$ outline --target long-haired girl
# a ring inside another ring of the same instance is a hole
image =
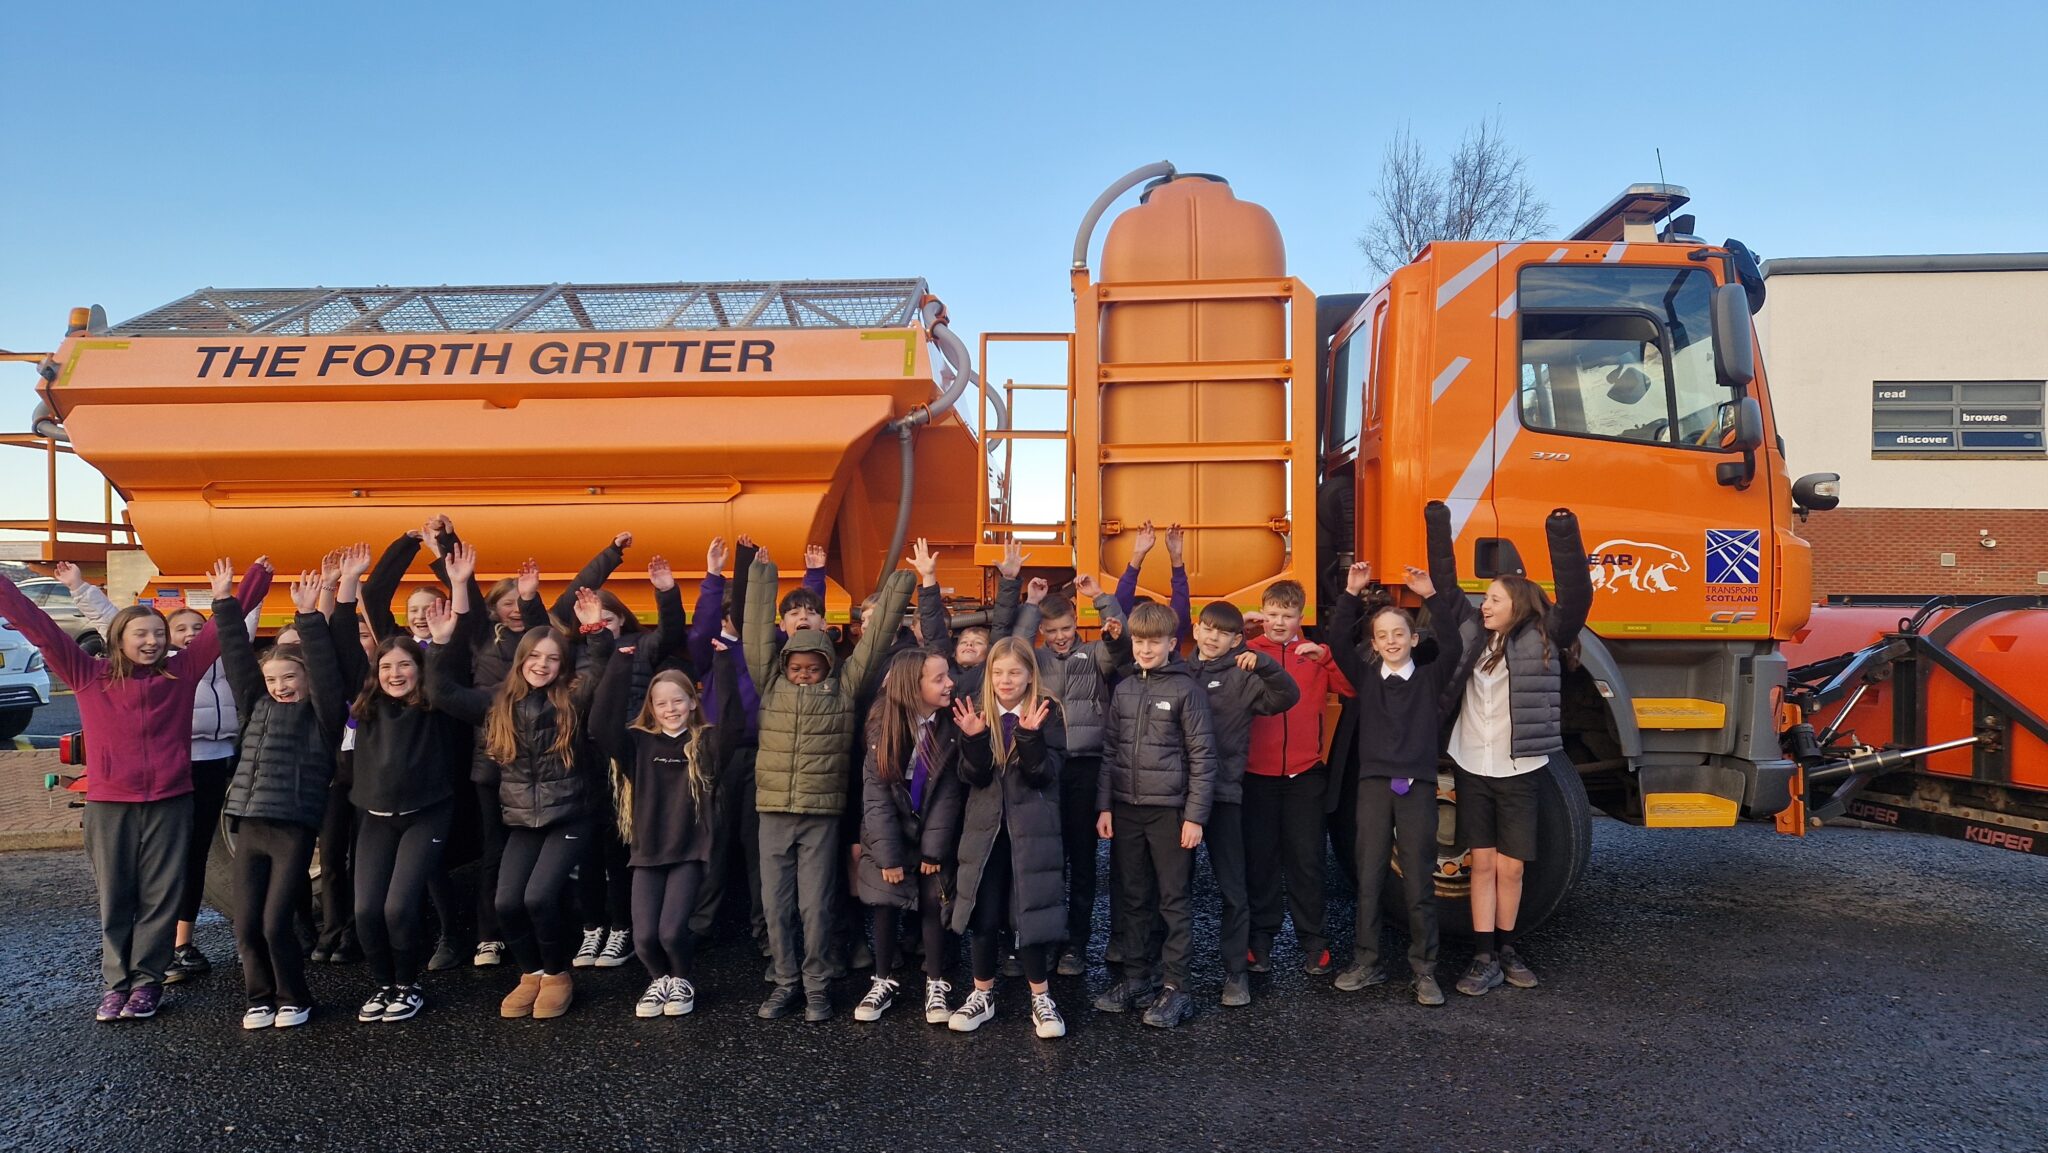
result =
[[[926,1022],[943,1025],[949,1018],[943,890],[956,848],[962,789],[959,774],[961,735],[952,718],[953,688],[947,659],[934,652],[914,648],[892,656],[864,728],[869,748],[864,762],[861,845],[856,877],[859,898],[871,908],[875,969],[870,989],[855,1010],[855,1020],[877,1021],[893,1003],[899,984],[892,976],[898,952],[898,920],[905,911],[917,913],[922,941]]]
[[[972,930],[973,990],[948,1021],[952,1031],[972,1032],[994,1015],[998,941],[1005,929],[1014,932],[1015,950],[1031,989],[1031,1018],[1039,1038],[1063,1037],[1066,1028],[1048,990],[1048,947],[1065,939],[1066,911],[1058,784],[1065,754],[1065,731],[1057,704],[1041,692],[1035,655],[1023,638],[1005,636],[991,647],[979,708],[964,700],[955,703],[955,720],[963,737],[962,778],[968,786],[959,841],[958,894],[949,917],[954,931]]]

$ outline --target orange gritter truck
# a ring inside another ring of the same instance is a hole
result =
[[[1059,582],[1083,571],[1113,582],[1141,521],[1183,524],[1191,595],[1255,607],[1266,583],[1292,576],[1328,600],[1355,558],[1386,575],[1423,560],[1422,505],[1447,501],[1471,590],[1508,571],[1549,582],[1541,522],[1558,505],[1578,512],[1589,551],[1596,602],[1564,704],[1573,773],[1545,775],[1540,857],[1529,871],[1524,923],[1552,914],[1586,866],[1592,810],[1656,828],[1719,827],[1764,818],[1795,834],[1834,814],[1930,827],[2023,851],[2048,852],[2048,728],[2021,693],[2041,695],[2046,611],[2019,601],[1902,614],[1814,607],[1801,517],[1834,507],[1833,475],[1790,478],[1751,324],[1764,284],[1744,246],[1698,240],[1682,188],[1638,184],[1558,241],[1433,243],[1371,294],[1318,297],[1290,275],[1274,218],[1220,180],[1159,163],[1119,179],[1088,209],[1073,245],[1071,332],[984,334],[970,352],[922,280],[201,291],[117,325],[84,308],[44,370],[34,444],[82,456],[126,502],[126,523],[6,522],[47,531],[38,559],[105,560],[139,596],[198,601],[213,557],[270,554],[282,571],[311,565],[338,543],[385,540],[437,513],[449,513],[495,578],[531,555],[557,585],[620,529],[686,570],[711,536],[750,533],[785,559],[829,541],[830,616],[843,621],[916,536],[931,540],[954,612],[982,612],[1007,540],[1027,541],[1031,571]],[[1436,883],[1445,900],[1464,898],[1463,854],[1452,838],[1455,789],[1444,774]],[[1061,379],[998,380],[989,364],[1049,350],[1066,365]],[[644,612],[649,590],[623,572],[610,586]],[[1098,223],[1134,189],[1140,197],[1114,217],[1095,255]],[[1142,572],[1142,589],[1165,599],[1162,563]]]

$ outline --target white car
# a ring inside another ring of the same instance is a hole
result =
[[[0,741],[10,742],[27,728],[35,709],[51,702],[51,685],[44,658],[25,636],[0,618]]]

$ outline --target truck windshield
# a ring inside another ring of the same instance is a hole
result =
[[[1524,426],[1553,432],[1715,450],[1734,412],[1734,393],[1716,381],[1710,324],[1711,275],[1705,269],[1638,266],[1545,264],[1523,268],[1518,285],[1520,332],[1520,411]]]

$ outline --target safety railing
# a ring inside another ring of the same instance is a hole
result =
[[[47,564],[67,560],[88,567],[103,565],[110,551],[139,548],[132,525],[116,519],[113,487],[101,478],[103,519],[96,521],[69,519],[60,516],[60,457],[77,455],[68,443],[35,433],[0,433],[0,447],[40,452],[44,457],[46,508],[43,516],[24,519],[0,519],[0,553],[11,559]]]
[[[1002,561],[1006,541],[1014,537],[1043,552],[1032,562],[1064,564],[1074,542],[1073,337],[1066,333],[995,332],[980,335],[979,352],[984,390],[999,391],[1002,410],[1010,413],[1009,428],[989,427],[990,402],[978,404],[977,431],[986,459],[978,477],[977,504],[979,522],[975,558],[978,565],[993,567]],[[1043,345],[1062,344],[1066,378],[1059,383],[1018,381],[998,376],[992,354],[996,345]],[[1018,507],[1019,484],[1058,488],[1058,519],[1021,519]],[[1025,460],[1020,478],[1019,443],[1058,444],[1062,458],[1057,467],[1043,460]],[[1056,421],[1045,420],[1045,405],[1029,403],[1030,394],[1060,394]]]

